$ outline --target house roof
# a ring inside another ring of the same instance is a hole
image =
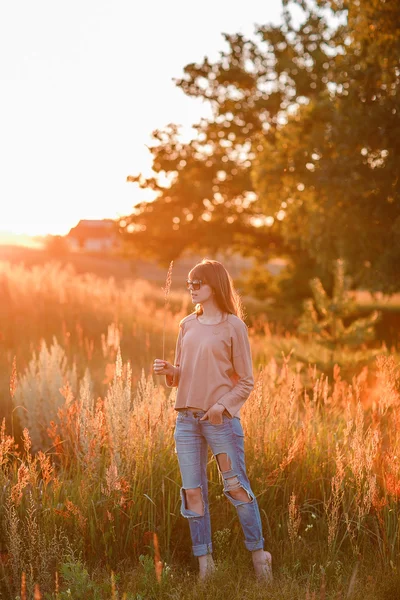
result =
[[[101,220],[80,220],[78,224],[70,230],[66,237],[79,238],[79,239],[86,238],[103,238],[112,236],[116,234],[116,223],[111,219],[105,219]]]

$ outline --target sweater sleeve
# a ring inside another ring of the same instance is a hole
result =
[[[217,402],[223,405],[232,417],[237,413],[249,396],[254,386],[251,352],[246,324],[242,323],[240,327],[236,326],[234,335],[232,337],[232,365],[235,372],[236,384],[232,390],[222,396]]]
[[[170,388],[177,387],[179,382],[180,370],[181,353],[182,345],[182,326],[180,326],[177,340],[176,345],[174,364],[175,370],[174,376],[166,375],[166,385]]]

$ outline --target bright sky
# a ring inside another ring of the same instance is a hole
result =
[[[152,158],[145,145],[151,143],[151,131],[172,122],[182,124],[190,136],[190,125],[210,113],[203,101],[188,98],[174,84],[171,78],[181,76],[183,67],[190,62],[200,62],[206,54],[212,61],[224,47],[221,32],[253,34],[255,23],[280,22],[281,0],[203,0],[199,3],[182,0],[148,0],[141,2],[130,0],[36,0],[0,2],[0,231],[32,234],[65,234],[81,219],[113,218],[130,213],[134,203],[152,197],[126,181],[126,176],[142,171],[149,175]]]

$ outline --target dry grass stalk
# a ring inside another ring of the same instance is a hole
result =
[[[161,581],[163,567],[163,563],[162,563],[160,554],[159,543],[157,534],[154,531],[153,535],[154,555],[155,570],[156,576],[158,583],[162,582]]]
[[[14,398],[17,382],[16,357],[15,355],[13,361],[12,366],[12,370],[10,380],[10,391],[11,399],[13,399]]]
[[[164,293],[164,319],[163,328],[162,351],[162,359],[165,360],[165,342],[166,320],[168,300],[170,292],[172,281],[172,277],[173,261],[171,261],[167,274],[165,285],[163,289]]]
[[[23,491],[26,487],[30,481],[30,469],[22,462],[18,470],[18,480],[16,484],[12,487],[11,492],[11,498],[14,504],[17,506],[19,505],[22,499],[23,495]]]
[[[21,578],[21,600],[27,600],[26,578],[26,575],[24,571],[22,571]]]
[[[59,600],[59,591],[60,593],[59,584],[59,577],[57,569],[55,572],[55,594],[56,600]]]
[[[115,576],[113,571],[111,571],[111,596],[112,600],[117,600],[117,593],[115,580]]]
[[[355,590],[359,563],[356,563],[351,576],[348,590],[346,595],[346,599],[350,599],[353,595]]]
[[[331,489],[332,491],[330,499],[324,504],[328,526],[328,548],[330,551],[338,531],[340,515],[340,510],[342,505],[344,494],[343,482],[345,477],[343,462],[343,456],[337,444],[336,451],[336,474],[331,480]]]
[[[10,462],[11,458],[9,455],[15,445],[13,436],[6,435],[6,429],[5,418],[3,418],[0,428],[0,469],[4,469],[6,465]]]
[[[38,583],[35,583],[34,589],[34,593],[33,600],[42,600],[42,596],[39,585]]]
[[[39,451],[37,455],[37,459],[40,465],[42,479],[46,487],[53,478],[54,471],[54,467],[51,463],[50,457],[45,455],[42,451]]]
[[[289,506],[288,531],[290,541],[293,549],[298,536],[298,534],[301,522],[301,516],[298,507],[296,503],[296,496],[293,492],[290,497]]]
[[[319,600],[326,600],[326,581],[325,574],[323,571],[322,575],[322,579],[320,589],[320,593]]]
[[[83,514],[82,510],[70,500],[66,498],[65,505],[67,510],[69,514],[74,516],[82,534],[84,534],[87,524],[87,518]]]
[[[305,440],[305,433],[303,427],[299,432],[297,436],[289,448],[286,456],[281,463],[279,467],[281,471],[285,470],[290,463],[303,452],[304,448]]]

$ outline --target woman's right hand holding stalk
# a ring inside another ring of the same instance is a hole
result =
[[[167,361],[160,359],[155,359],[153,365],[153,370],[154,374],[159,375],[168,375],[172,377],[173,377],[175,372],[175,368],[172,364]]]

